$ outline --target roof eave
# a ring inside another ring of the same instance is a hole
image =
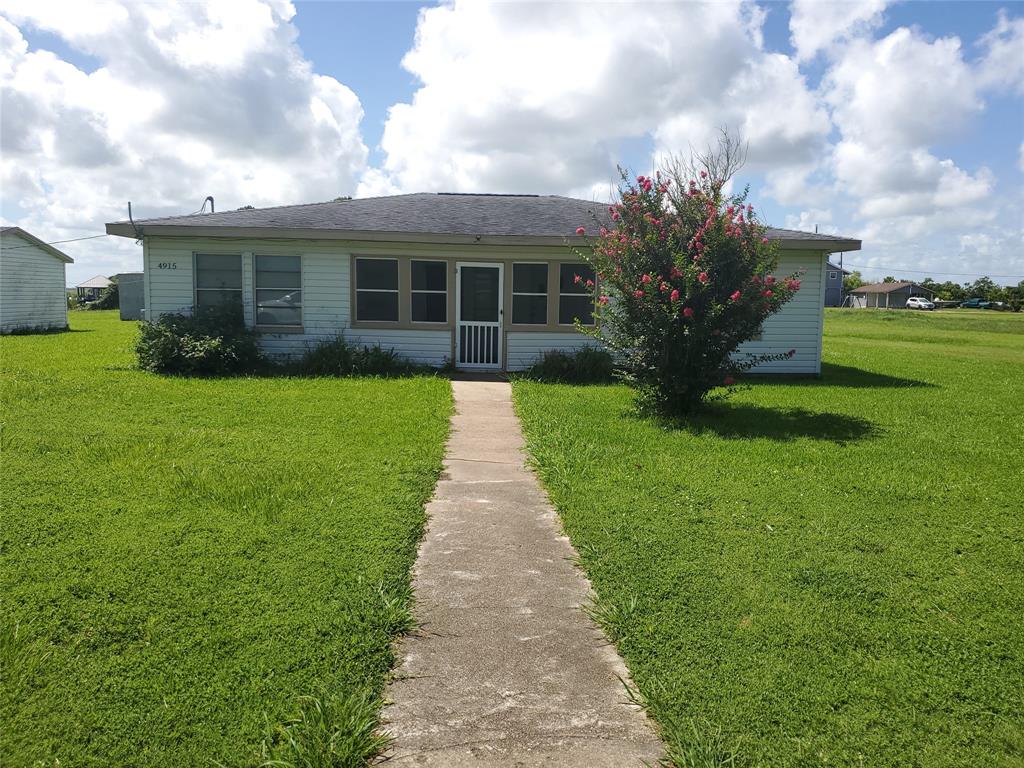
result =
[[[48,254],[65,263],[74,263],[73,258],[69,256],[62,251],[43,241],[19,227],[13,226],[6,230],[18,236],[36,246]]]

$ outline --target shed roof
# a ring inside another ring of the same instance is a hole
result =
[[[75,286],[77,288],[105,288],[111,286],[111,282],[106,276],[95,276]]]
[[[580,225],[593,235],[599,222],[607,223],[607,204],[555,195],[436,193],[417,193],[326,202],[148,219],[134,222],[144,235],[200,235],[218,237],[282,237],[363,239],[441,242],[543,243],[558,244],[566,240],[584,242],[574,234]],[[770,227],[767,236],[791,247],[833,251],[859,250],[860,240]],[[139,235],[130,222],[123,221],[106,224],[107,233],[135,238]]]
[[[913,290],[917,289],[934,294],[934,291],[917,283],[904,281],[896,281],[896,282],[868,284],[851,290],[850,293],[866,294],[869,293],[888,293],[905,289],[909,287]]]
[[[2,226],[0,232],[7,234],[13,234],[18,236],[27,242],[36,246],[48,254],[66,263],[73,263],[73,259],[65,253],[17,226]]]

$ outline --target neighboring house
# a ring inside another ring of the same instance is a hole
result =
[[[851,306],[858,308],[905,308],[906,302],[911,296],[923,296],[930,299],[935,295],[934,291],[915,283],[909,282],[892,282],[864,285],[850,291],[851,301]]]
[[[79,300],[84,301],[94,301],[98,299],[104,290],[111,285],[111,281],[107,277],[101,276],[96,276],[76,286],[76,289]]]
[[[843,277],[851,273],[835,265],[830,261],[826,261],[825,288],[825,298],[824,305],[828,307],[840,307],[843,303]]]
[[[140,272],[134,273],[120,273],[114,276],[118,287],[118,296],[120,320],[139,320],[143,318],[144,298],[144,274]]]
[[[246,323],[261,332],[261,347],[271,355],[298,355],[316,344],[343,335],[354,343],[383,345],[414,361],[439,366],[450,360],[460,369],[519,370],[529,366],[548,350],[572,350],[593,342],[574,328],[574,316],[590,322],[593,296],[574,276],[593,277],[568,246],[585,247],[586,239],[573,234],[580,225],[596,235],[597,220],[607,216],[605,204],[556,196],[440,193],[401,195],[106,224],[108,234],[143,239],[146,319],[229,302],[240,304]],[[792,358],[763,365],[762,372],[816,373],[820,372],[825,264],[829,253],[860,249],[858,240],[783,230],[770,230],[768,236],[781,244],[779,275],[802,271],[802,289],[784,309],[767,321],[760,337],[743,348],[758,353],[797,351]]]
[[[71,257],[18,227],[1,227],[0,232],[0,333],[25,330],[67,329],[67,306],[65,274],[65,265],[73,262]]]

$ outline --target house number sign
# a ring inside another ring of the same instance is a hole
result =
[[[173,270],[177,269],[177,262],[158,262],[158,268],[162,270],[163,269],[169,269]]]

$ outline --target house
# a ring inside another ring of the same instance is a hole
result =
[[[864,285],[850,291],[851,301],[851,306],[859,308],[905,308],[907,299],[913,296],[923,296],[931,299],[936,293],[928,288],[912,282],[884,282],[868,285]]]
[[[144,296],[144,274],[140,272],[119,273],[113,277],[118,287],[118,296],[119,314],[121,320],[139,320],[143,318]]]
[[[608,214],[606,204],[558,196],[423,193],[184,216],[107,224],[108,234],[143,239],[146,319],[212,305],[239,304],[246,323],[261,333],[261,347],[270,355],[293,356],[341,334],[353,342],[391,348],[412,361],[440,366],[451,360],[459,369],[518,370],[529,366],[548,350],[572,350],[593,342],[574,328],[574,318],[592,322],[593,293],[574,276],[594,277],[568,246],[585,247],[586,239],[575,235],[577,226],[596,233],[597,219]],[[828,253],[860,249],[859,240],[776,229],[767,234],[781,245],[780,275],[801,270],[803,288],[784,310],[768,320],[760,337],[744,347],[752,353],[797,351],[790,359],[765,364],[763,372],[819,373],[820,369],[825,266]]]
[[[840,307],[843,303],[843,278],[851,273],[835,265],[830,261],[826,261],[825,296],[824,306],[829,307]]]
[[[94,276],[88,280],[75,286],[79,300],[84,301],[93,301],[98,300],[104,289],[111,285],[111,281],[107,277],[101,276]]]
[[[0,228],[0,333],[10,333],[15,331],[67,329],[67,302],[65,284],[65,265],[74,261],[68,255],[18,227],[9,226]]]

